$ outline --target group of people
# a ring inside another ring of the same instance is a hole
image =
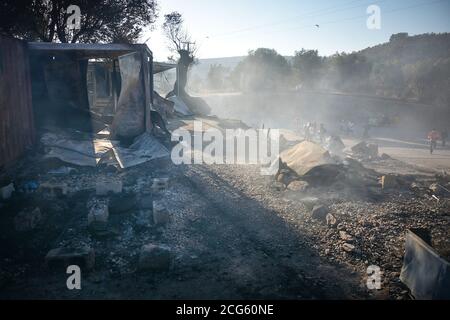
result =
[[[446,142],[448,138],[448,131],[445,129],[441,131],[437,131],[435,128],[428,133],[428,137],[427,137],[430,144],[430,153],[431,155],[436,148],[437,148],[437,144],[438,140],[441,140],[442,142],[442,147],[444,147],[446,146]]]
[[[320,140],[321,143],[325,141],[327,129],[326,131],[324,124],[322,123],[318,126],[316,122],[309,122],[305,124],[304,129],[305,140],[309,141],[313,141],[313,137],[318,136]]]

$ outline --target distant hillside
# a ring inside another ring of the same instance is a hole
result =
[[[414,64],[422,60],[431,60],[446,59],[450,58],[450,33],[436,34],[426,34],[410,36],[406,33],[400,33],[392,36],[389,42],[372,47],[367,48],[358,52],[366,57],[371,62],[376,63],[394,61],[399,62],[404,65],[410,64]]]

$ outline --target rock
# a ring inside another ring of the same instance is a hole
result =
[[[386,189],[397,188],[398,186],[398,182],[396,177],[392,175],[385,175],[381,177],[381,183],[382,189]]]
[[[171,251],[169,247],[162,245],[147,244],[142,247],[139,258],[138,268],[141,270],[146,270],[161,271],[168,270],[170,266],[171,258]]]
[[[351,253],[349,252],[354,252],[356,248],[355,247],[354,245],[347,243],[345,243],[342,245],[342,249],[345,251]]]
[[[95,264],[95,254],[93,249],[89,247],[85,247],[83,248],[74,249],[72,248],[59,248],[53,249],[49,251],[45,258],[47,266],[51,269],[58,268],[65,268],[70,265],[78,265],[82,270],[84,269],[88,270],[93,268]]]
[[[353,237],[350,235],[345,231],[341,230],[340,232],[339,230],[339,235],[341,239],[347,242],[351,242],[353,241]]]
[[[0,189],[0,195],[1,199],[5,200],[9,199],[12,195],[12,194],[15,190],[13,183],[11,183],[5,186]]]
[[[97,181],[96,186],[96,195],[100,196],[104,196],[111,192],[111,193],[115,194],[123,192],[122,191],[122,181],[113,179],[105,181]]]
[[[326,216],[326,222],[328,226],[332,227],[336,225],[337,223],[337,219],[330,213],[329,212]]]
[[[25,210],[20,212],[20,213],[15,216],[14,221],[15,229],[18,231],[29,231],[34,229],[41,222],[43,217],[39,208],[35,208],[35,209],[30,212],[31,211]]]
[[[384,153],[383,153],[380,158],[383,160],[388,160],[392,159],[388,154]]]
[[[98,227],[102,228],[107,224],[109,216],[109,212],[108,205],[105,201],[99,201],[97,200],[90,206],[88,216],[88,226],[97,229]]]
[[[40,185],[40,189],[44,192],[49,194],[49,195],[53,197],[57,197],[65,195],[67,195],[68,191],[68,189],[67,184],[63,183],[47,182],[49,183],[44,183]]]
[[[314,219],[326,222],[326,217],[329,211],[327,207],[323,205],[318,205],[314,206],[311,213],[311,217]]]
[[[304,192],[308,189],[309,185],[308,182],[304,181],[300,181],[297,180],[290,182],[287,188],[288,189],[292,191],[295,191]]]
[[[169,213],[164,205],[159,201],[153,201],[153,221],[155,225],[163,225],[168,223],[170,219],[170,217]]]

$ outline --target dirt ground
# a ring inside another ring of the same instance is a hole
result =
[[[106,168],[76,168],[76,172],[56,177],[47,174],[49,164],[40,161],[39,153],[26,158],[9,173],[19,182],[32,179],[42,183],[50,180],[67,183],[69,191],[66,196],[51,197],[40,191],[32,193],[19,193],[0,205],[0,299],[88,299],[92,298],[107,299],[408,299],[408,290],[398,279],[403,257],[404,233],[408,227],[431,227],[436,244],[448,249],[450,213],[448,200],[437,203],[410,191],[383,193],[379,189],[361,193],[353,189],[313,188],[303,193],[280,190],[272,177],[261,176],[258,165],[175,165],[169,160],[156,160],[122,171],[112,173]],[[87,245],[96,251],[94,270],[82,271],[82,290],[68,290],[66,286],[66,269],[49,270],[45,264],[45,256],[50,249],[58,247],[78,247]],[[97,234],[88,230],[86,203],[95,196],[95,181],[99,178],[119,177],[123,184],[122,195],[109,196],[110,203],[123,208],[110,213],[107,233]],[[170,214],[170,222],[164,226],[153,225],[141,203],[144,191],[151,183],[151,178],[169,177],[168,190],[152,193],[151,199],[163,201]],[[171,267],[162,271],[140,271],[138,261],[141,247],[149,243],[169,246],[172,254]],[[341,225],[340,229],[332,228],[311,218],[306,199],[313,199],[329,206]],[[14,218],[18,212],[39,207],[44,217],[32,231],[21,232],[14,229]],[[385,275],[382,290],[371,291],[366,286],[367,266],[376,264],[381,267]],[[339,230],[345,230],[355,236],[358,253],[342,252]],[[376,168],[408,167],[398,160],[374,161],[366,166]],[[433,176],[422,172],[424,184]]]

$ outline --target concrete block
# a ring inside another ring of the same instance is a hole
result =
[[[99,201],[92,204],[89,209],[88,218],[88,225],[91,226],[95,224],[107,224],[109,216],[109,214],[108,203]]]
[[[396,177],[391,175],[386,175],[381,177],[381,181],[382,189],[387,189],[394,188],[398,187],[398,182]]]
[[[110,193],[115,193],[113,194],[121,193],[123,187],[122,182],[121,180],[117,180],[111,179],[113,180],[107,180],[97,181],[96,186],[96,195],[100,196],[104,196],[109,194]]]
[[[78,265],[82,270],[84,269],[88,270],[93,268],[95,264],[95,254],[93,249],[89,247],[75,249],[71,248],[59,248],[53,249],[49,251],[45,258],[46,264],[50,269],[61,268],[65,268],[70,265]]]
[[[64,183],[60,183],[48,182],[40,185],[40,189],[44,192],[48,194],[53,197],[59,197],[57,196],[67,195],[68,191],[68,186]]]
[[[161,271],[168,270],[170,266],[171,260],[171,251],[169,247],[162,245],[147,244],[142,247],[139,258],[138,268],[141,270],[146,270]]]
[[[168,188],[169,182],[169,178],[155,178],[152,180],[152,184],[151,188],[153,192],[159,192],[164,191]]]
[[[168,211],[164,205],[159,201],[153,201],[153,220],[154,224],[159,225],[163,225],[168,223],[170,219],[170,216]]]
[[[0,189],[0,195],[1,199],[5,200],[10,198],[15,190],[13,183],[9,183],[11,184],[5,186]]]

